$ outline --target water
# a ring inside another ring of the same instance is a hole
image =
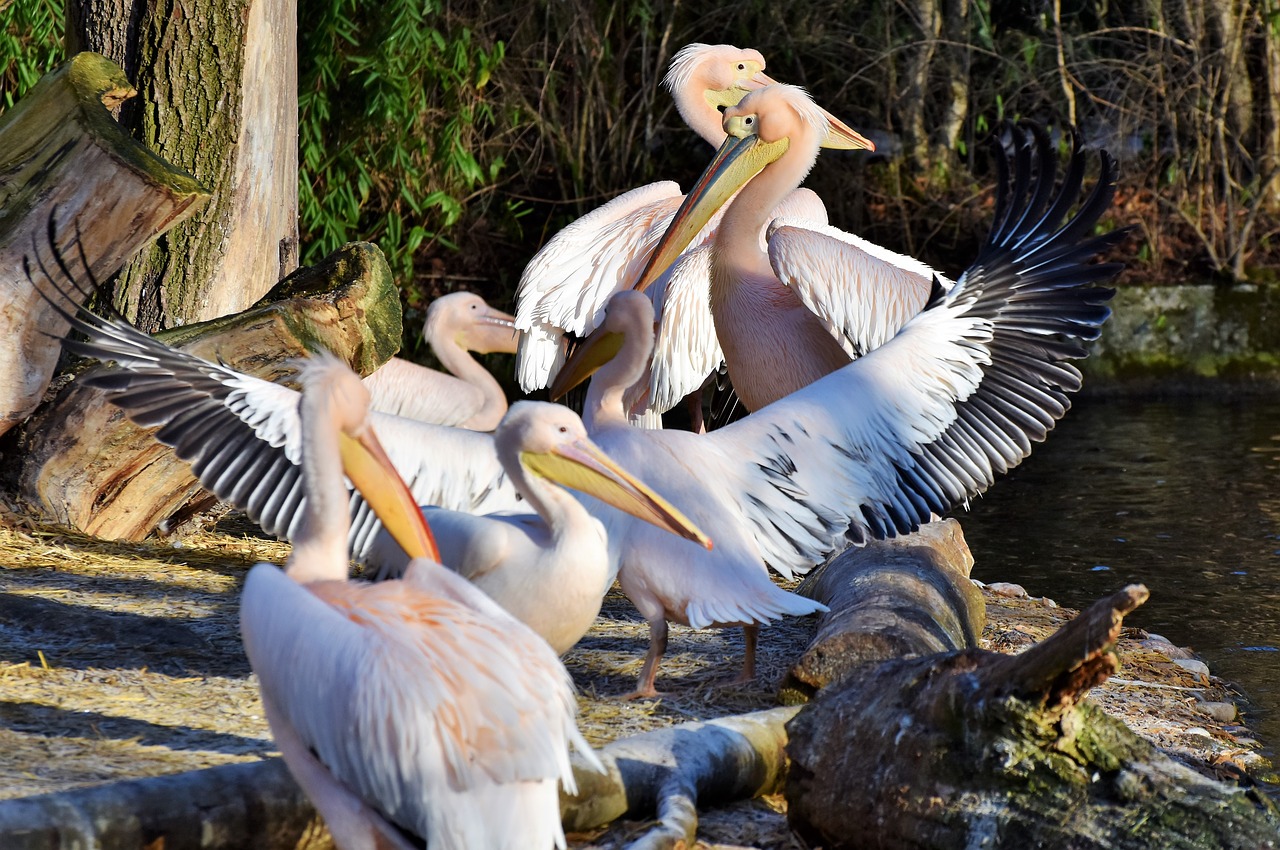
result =
[[[1151,592],[1150,600],[1125,621],[1198,651],[1216,675],[1236,685],[1243,694],[1248,723],[1272,755],[1280,750],[1280,398],[1251,398],[1234,401],[1203,399],[1149,401],[1081,400],[1033,455],[974,504],[968,515],[957,513],[975,558],[974,577],[984,581],[1010,581],[1072,608],[1081,608],[1129,583],[1142,582]]]

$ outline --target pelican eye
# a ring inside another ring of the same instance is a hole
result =
[[[748,125],[748,126],[752,125],[754,120],[752,116],[748,116],[744,118],[744,124]]]
[[[744,71],[746,67],[744,63],[739,63],[736,68],[740,71]]]
[[[566,426],[560,426],[559,428],[559,432],[562,433],[567,433],[568,430]]]

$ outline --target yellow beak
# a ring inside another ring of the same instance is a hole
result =
[[[772,162],[781,157],[789,147],[789,139],[783,138],[771,143],[762,142],[755,133],[739,137],[730,134],[689,192],[675,214],[667,230],[652,251],[647,264],[634,288],[642,291],[654,282],[680,255],[712,217],[740,188]]]
[[[359,438],[340,433],[340,453],[345,474],[359,491],[387,530],[411,558],[426,557],[438,563],[440,558],[435,539],[415,499],[371,429],[366,429]]]
[[[698,544],[709,550],[713,547],[712,541],[676,508],[618,465],[590,440],[584,438],[558,446],[547,452],[522,452],[519,459],[526,469],[549,480],[592,496],[631,515]]]
[[[874,143],[825,110],[821,110],[828,123],[828,134],[821,144],[822,148],[848,150],[865,150],[872,151],[876,149]],[[738,81],[743,86],[739,100],[749,91],[778,83],[761,70],[750,78]]]
[[[561,368],[549,389],[551,399],[556,400],[587,379],[597,370],[615,356],[621,348],[624,338],[623,334],[598,330],[581,343]]]

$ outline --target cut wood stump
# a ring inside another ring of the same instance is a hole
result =
[[[804,838],[829,850],[841,848],[1107,848],[1263,848],[1280,846],[1280,813],[1258,789],[1232,787],[1205,777],[1175,761],[1082,698],[1119,668],[1113,649],[1124,616],[1148,598],[1146,588],[1133,585],[1091,607],[1049,639],[1017,656],[963,650],[864,666],[823,691],[788,724],[791,768],[786,787],[790,823]]]
[[[976,647],[985,624],[985,605],[980,591],[969,578],[973,560],[959,523],[953,519],[933,521],[909,536],[869,543],[864,547],[846,550],[811,573],[797,591],[828,605],[829,611],[822,614],[809,647],[782,685],[782,700],[788,703],[800,702],[866,664],[894,658],[909,657]]]
[[[213,504],[184,461],[126,418],[103,391],[71,383],[29,420],[21,434],[21,466],[16,475],[19,496],[42,520],[55,522],[104,539],[138,541],[190,504]],[[367,242],[345,246],[316,267],[302,269],[280,283],[260,304],[243,313],[163,332],[157,336],[168,344],[257,377],[276,381],[294,372],[291,360],[323,347],[365,375],[375,370],[398,350],[403,331],[399,295],[382,252]]]
[[[60,336],[68,326],[35,292],[23,271],[23,261],[37,245],[45,247],[48,222],[54,221],[64,254],[76,255],[69,247],[78,230],[80,243],[92,273],[100,278],[116,270],[137,249],[195,212],[209,196],[192,176],[168,164],[134,141],[112,118],[107,109],[136,94],[119,67],[98,54],[82,53],[46,76],[0,120],[0,296],[0,435],[28,416],[39,403],[53,376],[60,348],[48,335]]]

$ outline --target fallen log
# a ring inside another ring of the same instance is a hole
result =
[[[1280,812],[1258,789],[1227,786],[1174,761],[1082,698],[1120,666],[1113,649],[1124,616],[1148,598],[1146,588],[1133,585],[1091,607],[1049,639],[1016,657],[967,649],[863,667],[823,691],[788,724],[791,767],[786,786],[789,822],[805,839],[827,848],[963,847],[1164,848],[1259,848],[1280,846]]]
[[[975,647],[985,624],[985,605],[980,591],[969,578],[973,560],[959,523],[955,519],[935,520],[909,536],[870,543],[864,547],[846,550],[812,572],[797,591],[826,604],[830,610],[820,616],[813,639],[782,685],[782,701],[799,704],[867,663]]]
[[[333,850],[332,839],[280,758],[259,762],[229,765],[165,776],[119,782],[0,802],[0,845],[8,850],[63,850],[72,846],[98,850],[139,850],[143,848],[233,850],[252,847],[267,850]]]
[[[60,348],[47,336],[65,333],[67,325],[34,291],[23,271],[23,259],[33,253],[33,245],[45,246],[48,221],[54,220],[65,253],[78,228],[79,241],[92,273],[101,278],[112,272],[137,249],[195,212],[210,196],[193,177],[162,160],[131,138],[112,118],[108,110],[136,93],[118,66],[98,54],[82,53],[46,76],[0,120],[0,266],[0,408],[0,435],[26,418],[39,403],[55,370]]]
[[[16,487],[21,498],[42,520],[62,524],[104,539],[138,541],[172,515],[190,513],[183,508],[194,501],[197,508],[210,500],[183,461],[131,421],[99,390],[71,383],[29,420],[21,432]],[[267,380],[279,380],[294,371],[289,361],[319,347],[329,350],[364,375],[374,371],[398,350],[402,333],[399,296],[383,254],[370,243],[355,243],[344,247],[320,264],[285,278],[260,304],[240,314],[169,330],[156,335],[168,344]]]

